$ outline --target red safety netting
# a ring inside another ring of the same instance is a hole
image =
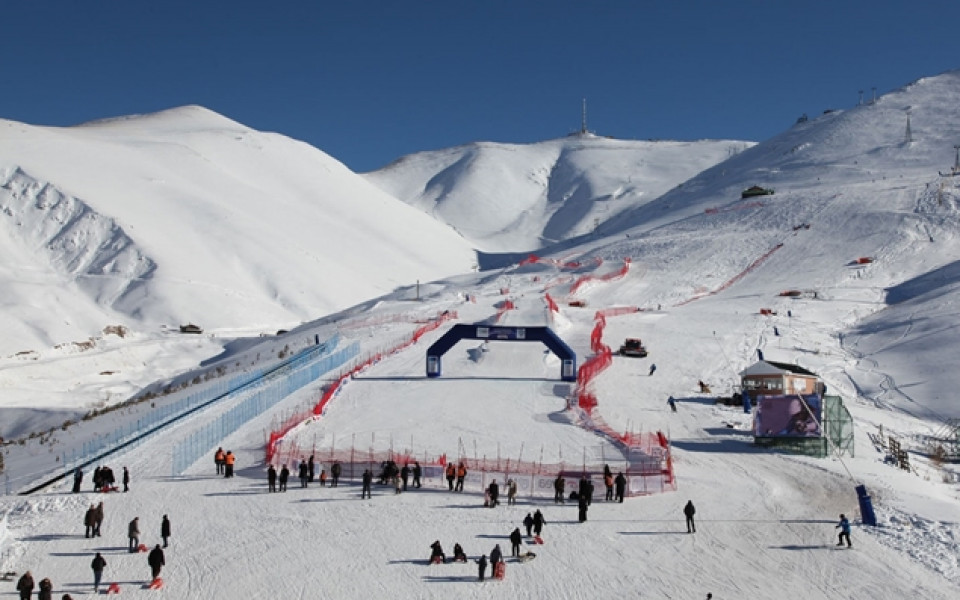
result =
[[[600,276],[588,275],[579,278],[571,287],[570,294],[574,294],[581,286],[590,281],[609,281],[623,277],[629,272],[631,261],[629,257],[624,259],[624,265],[617,271]]]
[[[770,257],[775,252],[783,246],[783,243],[779,243],[752,263],[745,269],[723,284],[719,287],[711,291],[701,294],[695,296],[679,303],[675,306],[681,306],[704,297],[716,294],[730,287],[758,267]]]

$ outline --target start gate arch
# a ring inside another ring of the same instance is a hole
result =
[[[577,381],[576,356],[572,349],[557,336],[550,328],[542,326],[523,327],[503,326],[493,326],[481,324],[457,324],[427,349],[426,360],[426,376],[434,378],[440,376],[442,371],[441,356],[462,339],[471,339],[528,342],[533,341],[542,343],[561,360],[561,381]]]

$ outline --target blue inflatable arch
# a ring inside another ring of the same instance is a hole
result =
[[[481,324],[457,324],[427,349],[426,361],[426,377],[440,377],[442,370],[441,356],[463,339],[528,342],[533,341],[542,343],[561,360],[561,380],[566,381],[576,381],[576,355],[569,346],[565,343],[550,329],[544,326],[524,327],[515,327],[493,326]]]

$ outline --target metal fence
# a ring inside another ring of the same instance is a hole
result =
[[[201,457],[250,420],[264,412],[295,391],[318,379],[324,374],[339,367],[359,354],[359,342],[350,345],[324,357],[314,357],[289,365],[280,372],[274,372],[251,385],[231,395],[237,397],[248,394],[240,403],[174,446],[173,451],[172,472],[174,476],[180,475]]]
[[[107,433],[83,442],[81,446],[64,451],[61,456],[63,466],[69,468],[86,463],[123,446],[129,448],[135,447],[142,443],[148,434],[192,412],[210,404],[227,398],[255,385],[264,378],[276,376],[299,368],[320,356],[328,353],[339,344],[339,334],[324,342],[307,348],[271,370],[259,369],[225,380],[213,382],[179,400],[157,406],[135,420],[130,420]]]

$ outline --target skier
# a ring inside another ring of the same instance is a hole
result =
[[[123,467],[123,473],[122,480],[124,487],[123,492],[129,492],[130,475],[127,467]]]
[[[163,515],[161,526],[161,535],[163,542],[163,546],[164,548],[168,547],[168,538],[171,537],[171,524],[167,515]]]
[[[849,521],[844,514],[840,514],[840,521],[835,528],[839,528],[841,530],[839,534],[837,546],[842,546],[845,538],[847,547],[853,547],[850,538],[850,525]]]
[[[677,412],[676,403],[676,402],[673,396],[670,396],[667,401],[672,411],[673,412]]]
[[[651,364],[648,375],[651,376],[653,375],[657,368],[655,364]]]
[[[564,495],[565,485],[565,481],[561,474],[558,474],[554,482],[555,497],[554,499],[555,503],[565,503]]]
[[[534,534],[538,537],[541,533],[542,529],[546,522],[542,514],[538,508],[533,515],[533,522]]]
[[[695,533],[696,531],[694,517],[696,511],[691,499],[687,501],[689,502],[684,506],[683,512],[686,518],[686,522],[688,533]]]
[[[93,571],[95,593],[99,593],[99,587],[102,577],[103,571],[106,565],[106,561],[102,556],[100,552],[97,552],[91,564],[91,567]]]
[[[362,488],[361,499],[366,498],[371,498],[371,487],[373,476],[371,469],[366,469],[363,474],[362,479]]]
[[[484,581],[487,564],[487,560],[486,555],[481,555],[480,559],[477,561],[479,568],[479,581]]]
[[[138,517],[136,517],[128,524],[129,552],[133,553],[137,552],[139,545],[139,538],[140,534]]]
[[[148,556],[148,563],[151,568],[152,576],[152,580],[156,580],[160,575],[162,567],[165,565],[165,559],[163,551],[158,543],[153,550],[152,549]]]
[[[520,548],[522,541],[522,535],[519,528],[515,528],[513,532],[509,536],[512,546],[512,556],[519,557],[520,553]]]
[[[80,467],[77,467],[74,472],[74,479],[73,484],[72,493],[79,493],[82,481],[83,476],[83,472]]]
[[[30,600],[35,584],[34,580],[30,571],[28,571],[18,580],[17,589],[19,592],[21,600]]]
[[[279,491],[283,492],[287,491],[287,483],[289,476],[289,470],[285,463],[282,467],[278,477],[279,487]]]
[[[616,497],[617,501],[621,503],[624,501],[624,496],[626,484],[626,479],[622,472],[618,472],[616,479],[615,477]]]
[[[523,521],[523,525],[525,526],[528,538],[532,536],[531,530],[534,524],[533,516],[529,512],[526,516]]]
[[[417,488],[421,488],[421,480],[422,470],[420,465],[418,461],[414,461],[414,466],[412,470],[413,478],[413,485]]]
[[[440,563],[445,563],[445,556],[440,543],[438,539],[430,545],[431,549],[430,562],[431,564],[438,559]]]
[[[272,493],[277,491],[276,488],[277,473],[275,467],[271,464],[268,468],[267,474],[268,480],[268,492]]]

